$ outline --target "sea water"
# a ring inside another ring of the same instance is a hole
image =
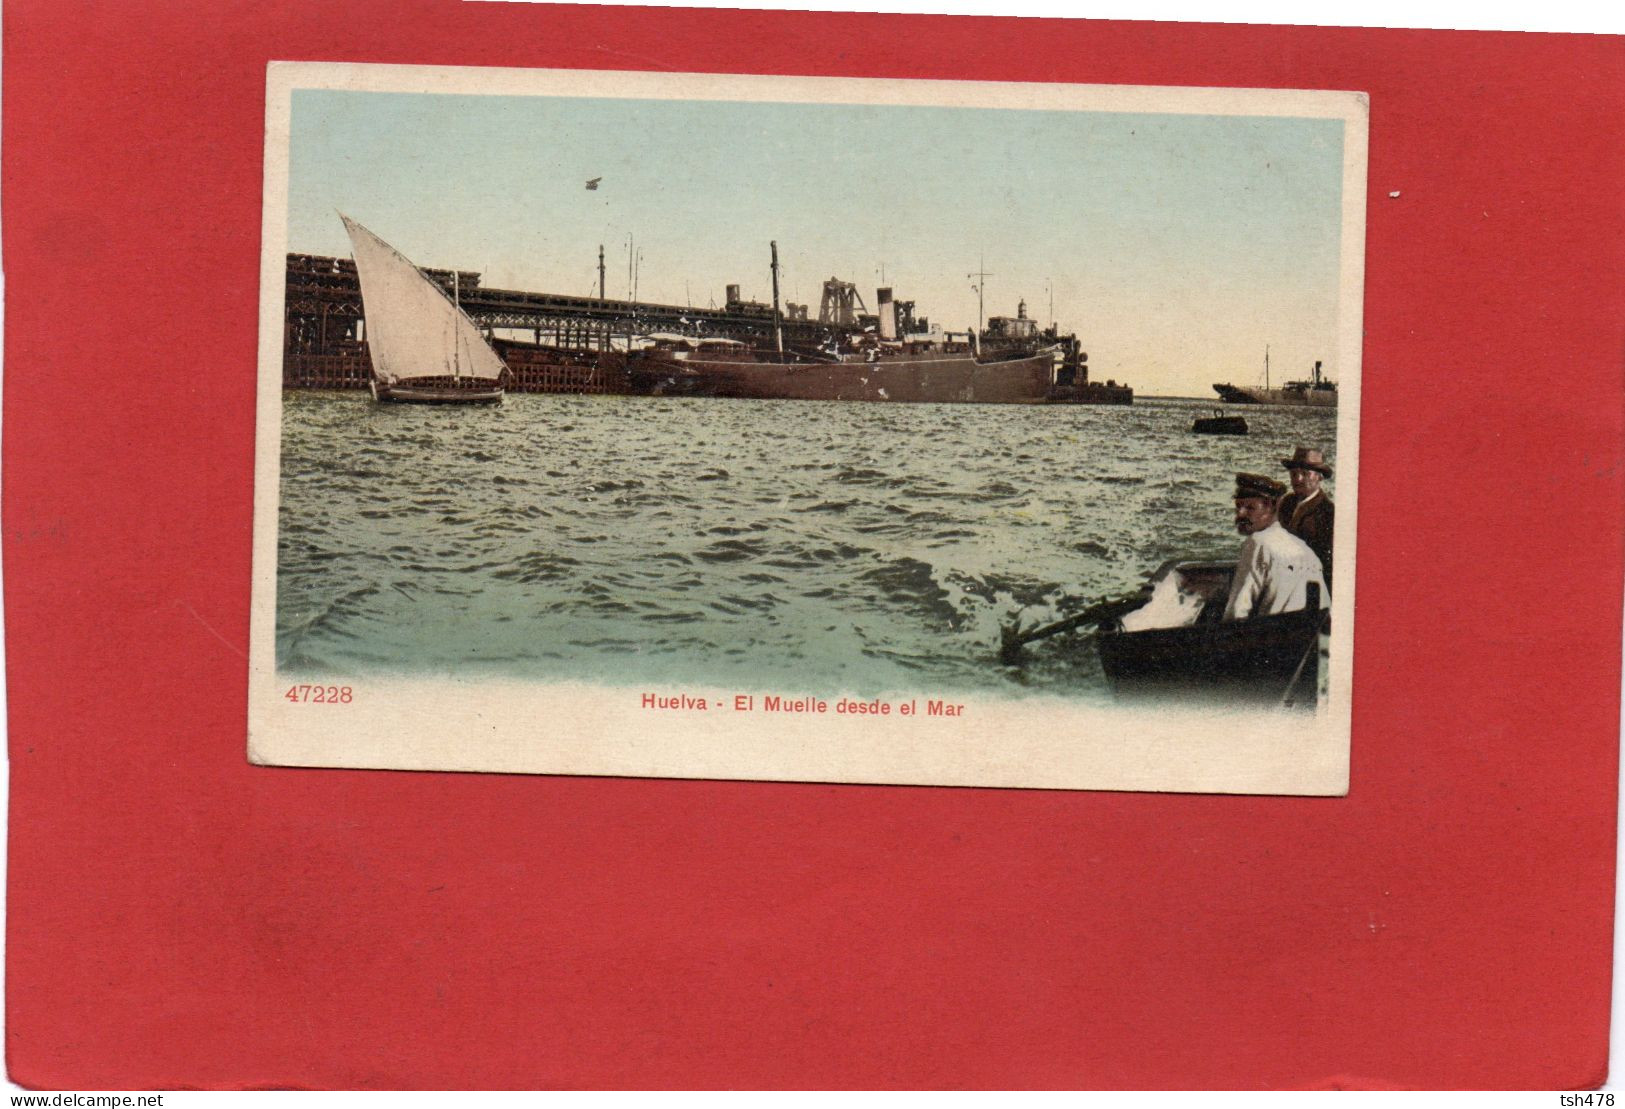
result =
[[[943,405],[510,395],[499,408],[377,405],[364,393],[290,391],[283,393],[276,630],[278,668],[286,674],[496,677],[669,688],[679,686],[824,695],[924,691],[1105,697],[1098,659],[1086,635],[1035,642],[1018,668],[998,663],[999,627],[1016,620],[1028,628],[1104,598],[1130,594],[1168,558],[1234,556],[1241,541],[1233,530],[1233,474],[1240,469],[1288,478],[1280,462],[1299,444],[1321,447],[1335,467],[1334,409],[1245,407],[1249,436],[1193,435],[1192,419],[1213,412],[1212,401],[1137,399],[1132,407]]]

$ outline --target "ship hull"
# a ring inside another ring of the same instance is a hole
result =
[[[1279,405],[1335,408],[1337,404],[1337,393],[1335,389],[1318,389],[1313,387],[1301,389],[1279,389],[1251,388],[1215,383],[1213,387],[1223,403]]]
[[[1055,404],[1090,405],[1132,405],[1134,397],[1133,389],[1127,386],[1108,383],[1087,382],[1081,385],[1056,385],[1051,388],[1047,397],[1048,403]]]
[[[669,352],[654,351],[635,358],[630,368],[635,388],[652,393],[742,399],[854,401],[906,403],[994,403],[1035,404],[1045,402],[1052,383],[1054,362],[1050,352],[998,362],[982,363],[970,355],[902,356],[867,362],[791,362],[673,357]]]

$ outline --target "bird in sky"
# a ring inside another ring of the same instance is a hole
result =
[[[596,177],[586,181],[585,188],[590,191],[596,191],[603,177]]]

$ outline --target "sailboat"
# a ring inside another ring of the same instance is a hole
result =
[[[351,242],[360,282],[367,341],[373,372],[371,386],[374,399],[383,402],[455,404],[501,403],[506,366],[463,310],[455,282],[451,298],[409,260],[369,230],[340,213]]]

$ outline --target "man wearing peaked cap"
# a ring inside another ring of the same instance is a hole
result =
[[[1298,445],[1292,458],[1280,460],[1290,474],[1292,492],[1280,501],[1278,514],[1282,527],[1301,539],[1315,552],[1321,563],[1328,588],[1332,580],[1332,562],[1334,519],[1334,504],[1321,487],[1322,480],[1332,476],[1332,469],[1326,465],[1321,450]]]
[[[1235,498],[1239,500],[1245,497],[1257,497],[1277,499],[1286,492],[1286,486],[1279,482],[1266,476],[1249,473],[1237,473],[1235,478],[1237,487]],[[1251,534],[1245,531],[1241,534]]]
[[[1305,543],[1279,526],[1276,504],[1287,488],[1281,483],[1261,474],[1237,473],[1234,496],[1237,532],[1246,537],[1231,585],[1225,619],[1236,620],[1305,609],[1309,583],[1318,584],[1323,607],[1328,599],[1319,559]]]

